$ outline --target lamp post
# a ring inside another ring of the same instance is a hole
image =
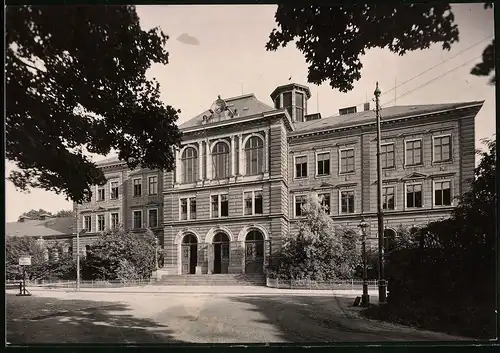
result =
[[[155,267],[156,271],[159,269],[158,264],[158,249],[159,241],[157,236],[155,236]]]
[[[368,286],[367,281],[367,270],[366,247],[366,229],[370,226],[363,218],[358,226],[361,230],[362,240],[362,250],[363,272],[363,282],[362,286],[363,293],[361,299],[361,306],[367,307],[369,304]]]

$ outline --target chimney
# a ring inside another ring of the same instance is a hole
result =
[[[339,115],[343,115],[352,114],[357,112],[357,110],[356,106],[351,106],[353,107],[350,107],[339,109]]]
[[[364,111],[369,111],[370,109],[370,104],[371,103],[367,102],[365,103],[364,104]]]

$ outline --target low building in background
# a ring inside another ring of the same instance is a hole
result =
[[[64,254],[73,253],[74,248],[76,252],[76,245],[74,235],[74,217],[52,217],[49,215],[42,215],[39,220],[34,220],[22,215],[17,222],[10,222],[6,223],[6,236],[30,237],[35,238],[44,249],[46,260],[56,260]]]

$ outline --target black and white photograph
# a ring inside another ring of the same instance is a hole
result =
[[[494,7],[492,3],[397,2],[389,3],[316,4],[291,2],[278,4],[5,5],[5,223],[6,346],[55,345],[89,345],[284,344],[307,345],[414,343],[461,344],[497,340],[496,96]]]

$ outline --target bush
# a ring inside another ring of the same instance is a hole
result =
[[[356,245],[358,237],[357,233],[347,229],[336,226],[317,197],[313,195],[309,197],[303,208],[304,220],[299,223],[299,231],[297,235],[292,235],[284,239],[281,250],[267,269],[267,273],[271,278],[290,279],[308,279],[321,281],[342,278],[351,278],[360,261],[360,257]]]
[[[108,231],[98,238],[96,242],[91,245],[82,264],[84,279],[91,280],[117,280],[123,278],[150,278],[152,271],[156,269],[155,261],[155,238],[152,232],[149,230],[142,234],[129,232],[122,229],[115,229],[117,230]]]

